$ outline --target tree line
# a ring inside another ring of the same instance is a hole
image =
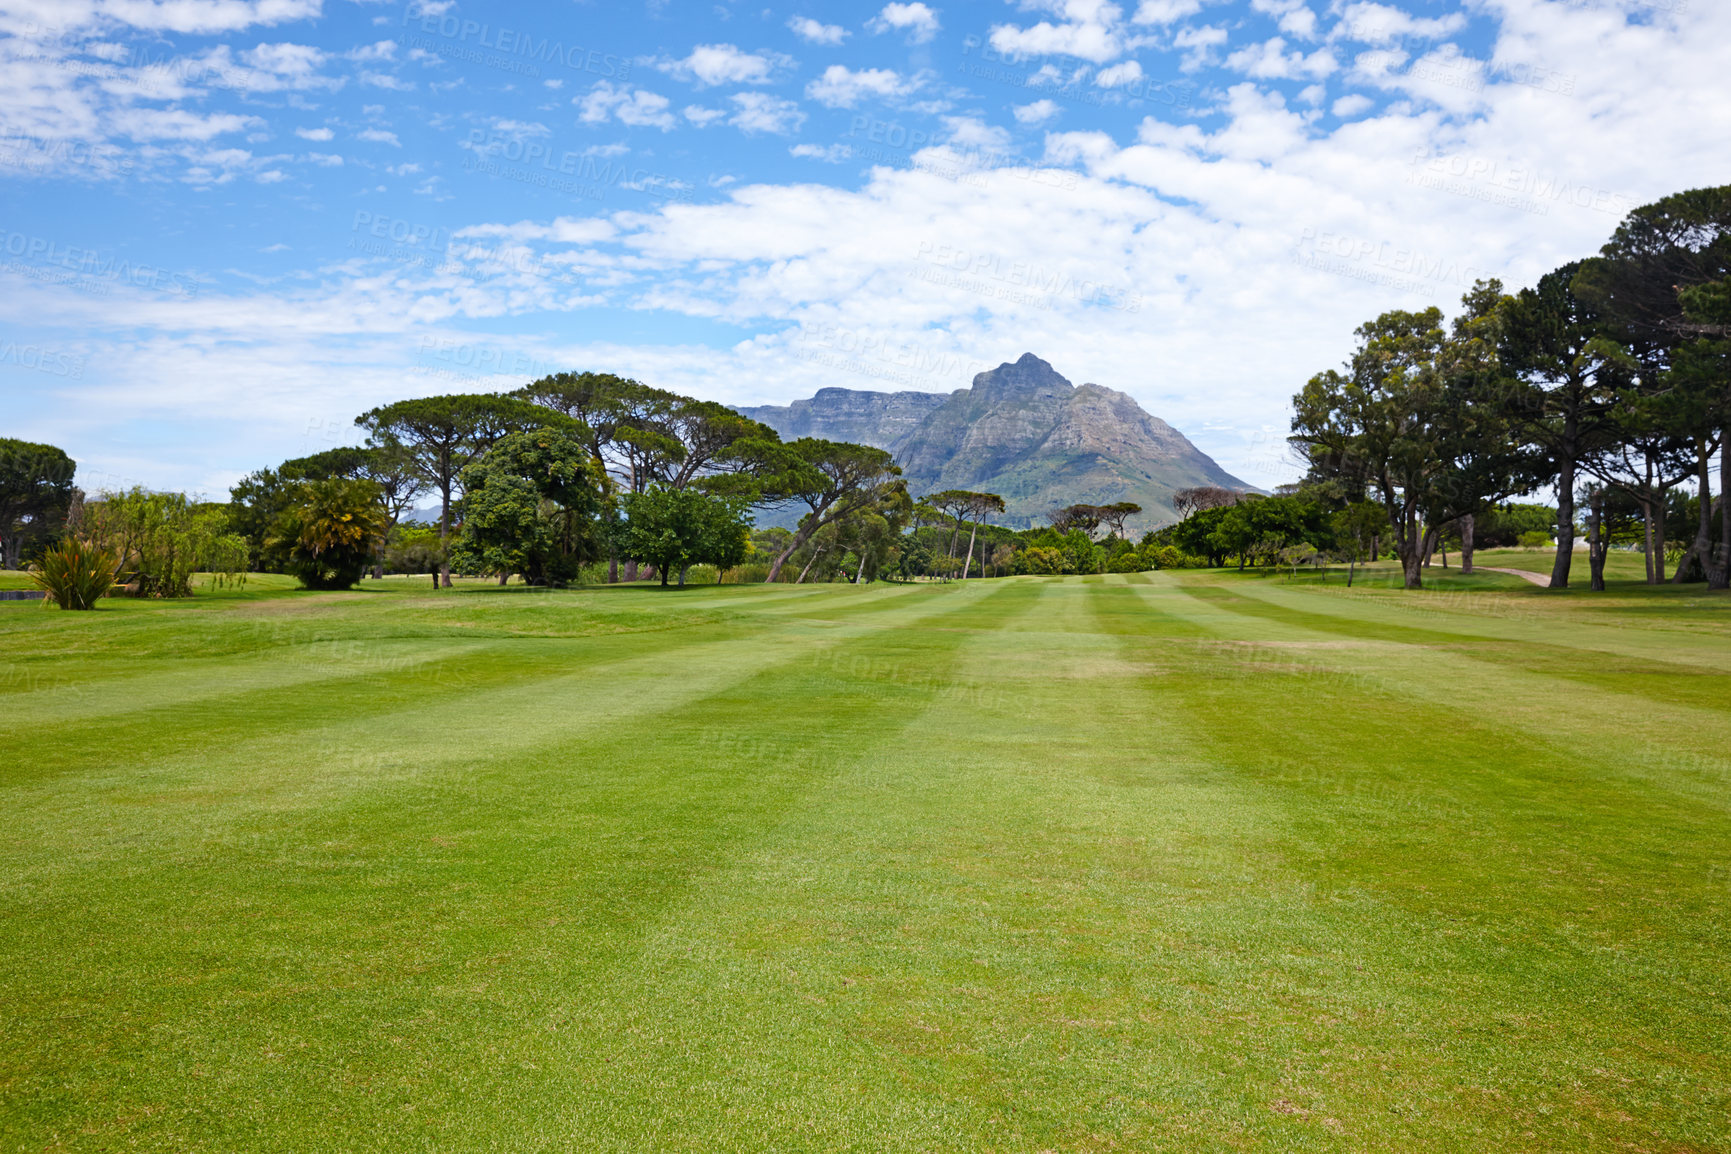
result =
[[[1423,563],[1446,533],[1458,534],[1470,559],[1478,518],[1511,497],[1551,488],[1558,499],[1551,587],[1568,587],[1580,520],[1584,523],[1591,588],[1599,591],[1616,521],[1638,517],[1649,583],[1665,581],[1668,552],[1676,557],[1670,581],[1703,580],[1714,590],[1727,587],[1731,536],[1731,447],[1726,440],[1731,398],[1731,186],[1686,191],[1632,211],[1595,256],[1567,263],[1512,295],[1497,281],[1480,281],[1462,298],[1462,313],[1446,324],[1439,309],[1389,311],[1356,329],[1357,346],[1344,367],[1315,375],[1295,397],[1291,439],[1309,462],[1301,492],[1332,512],[1371,504],[1386,524],[1408,588],[1421,585]],[[1682,486],[1694,520],[1682,549],[1667,549]],[[1718,454],[1720,493],[1713,494],[1713,462]]]

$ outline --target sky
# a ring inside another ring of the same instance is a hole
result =
[[[1284,440],[1293,392],[1350,353],[1355,326],[1390,308],[1458,310],[1460,295],[1481,276],[1517,288],[1603,244],[1628,209],[1683,189],[1731,182],[1731,4],[1722,0],[1187,0],[745,4],[279,0],[0,0],[0,434],[62,446],[88,492],[138,485],[221,497],[245,472],[360,439],[352,420],[366,408],[409,396],[512,389],[553,371],[608,371],[727,404],[786,403],[823,387],[948,392],[1031,350],[1070,379],[1126,391],[1243,479],[1267,488],[1298,473]]]

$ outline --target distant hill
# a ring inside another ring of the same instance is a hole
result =
[[[1164,421],[1148,414],[1127,394],[1093,384],[1074,385],[1031,352],[975,377],[972,387],[945,394],[908,392],[888,393],[832,388],[786,406],[741,407],[739,411],[776,429],[786,439],[809,436],[868,444],[892,451],[916,496],[943,489],[960,488],[997,492],[1009,506],[1001,522],[1018,528],[1044,523],[1044,514],[1055,507],[1080,502],[1102,504],[1127,500],[1142,504],[1144,512],[1130,524],[1140,530],[1176,519],[1170,499],[1177,489],[1208,484],[1249,492],[1253,487],[1229,474]]]

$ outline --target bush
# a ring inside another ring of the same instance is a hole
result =
[[[93,610],[98,600],[113,591],[120,564],[118,558],[88,542],[77,538],[67,538],[44,553],[39,564],[30,570],[29,577],[46,595],[44,606],[50,601],[66,610]]]
[[[82,516],[96,550],[116,555],[135,593],[142,597],[178,598],[192,596],[192,574],[201,570],[234,573],[244,564],[227,529],[226,510],[220,506],[198,505],[180,493],[155,493],[136,487],[127,491],[103,493],[98,500],[86,503]]]
[[[1552,539],[1549,533],[1538,531],[1528,531],[1520,534],[1518,538],[1518,546],[1523,549],[1546,549],[1552,544]]]
[[[389,520],[383,509],[381,488],[372,481],[335,478],[300,485],[294,503],[273,523],[274,536],[267,541],[266,554],[282,557],[282,570],[296,576],[307,590],[347,590],[359,581],[376,542],[384,535]]]
[[[1150,568],[1157,570],[1206,567],[1207,563],[1206,559],[1189,556],[1172,544],[1157,544],[1144,549],[1144,556]]]
[[[1111,573],[1123,573],[1142,572],[1151,567],[1145,560],[1142,555],[1134,551],[1125,551],[1115,556],[1108,562],[1106,572]]]
[[[771,565],[764,562],[746,562],[720,572],[718,584],[753,584],[766,582]]]

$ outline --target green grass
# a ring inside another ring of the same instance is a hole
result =
[[[1491,573],[1403,593],[1385,565],[1364,580],[1207,572],[893,586],[618,588],[552,593],[390,581],[347,594],[297,594],[268,578],[178,604],[116,601],[85,615],[0,603],[0,1150],[80,1150],[1721,1150],[1731,1148],[1731,601],[1700,588],[1557,593]]]

